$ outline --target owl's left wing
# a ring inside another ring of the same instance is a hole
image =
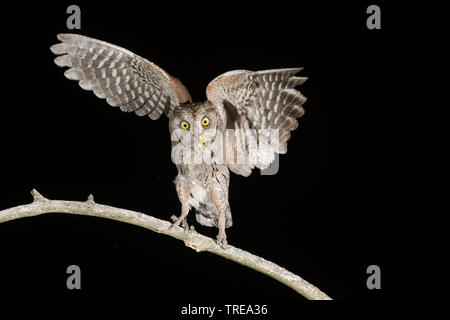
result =
[[[103,41],[76,34],[58,34],[58,38],[61,42],[50,47],[52,52],[59,55],[54,62],[61,67],[70,67],[64,73],[67,78],[79,81],[79,85],[86,90],[92,90],[97,97],[104,98],[112,106],[119,106],[122,111],[135,113],[140,116],[148,115],[152,119],[158,119],[163,112],[170,117],[171,113],[176,106],[191,100],[189,92],[177,78],[171,76],[164,70],[153,63],[125,49]]]
[[[209,83],[206,91],[208,100],[214,104],[221,114],[222,119],[227,122],[226,129],[234,129],[236,133],[233,144],[234,154],[242,156],[247,159],[245,163],[228,164],[228,168],[237,174],[248,176],[254,167],[264,169],[270,166],[274,159],[274,152],[283,154],[287,152],[287,142],[290,138],[290,131],[295,130],[298,126],[297,118],[301,117],[304,113],[302,105],[307,99],[294,87],[301,85],[307,78],[294,76],[303,68],[291,68],[289,69],[277,69],[253,72],[244,70],[230,71],[219,76]],[[270,136],[275,130],[278,134],[277,144],[272,142]],[[256,157],[249,156],[252,152]]]

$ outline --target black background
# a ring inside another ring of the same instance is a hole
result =
[[[229,243],[268,259],[303,277],[336,299],[438,298],[442,291],[439,273],[443,267],[437,244],[443,239],[435,211],[425,197],[427,173],[423,168],[425,137],[418,129],[425,123],[424,105],[411,103],[410,96],[421,96],[416,89],[422,48],[420,21],[409,28],[406,22],[414,20],[405,6],[397,9],[381,2],[382,30],[368,30],[366,8],[371,3],[337,4],[318,2],[314,5],[276,1],[272,4],[252,3],[157,4],[153,3],[93,4],[81,2],[82,19],[79,33],[119,45],[147,58],[183,81],[195,101],[204,101],[207,83],[221,73],[236,69],[257,70],[303,66],[301,74],[310,78],[300,89],[308,99],[299,129],[292,134],[287,155],[281,155],[279,174],[264,177],[255,172],[248,178],[231,175],[230,200],[235,225],[227,231]],[[67,7],[71,3],[37,4],[30,6],[11,5],[3,12],[15,22],[3,22],[3,77],[0,122],[1,152],[0,183],[0,209],[31,202],[30,189],[35,188],[50,199],[85,200],[89,193],[94,194],[96,202],[143,212],[165,220],[181,211],[173,183],[177,171],[170,159],[170,140],[166,117],[156,121],[120,112],[64,77],[63,70],[54,65],[49,46],[57,42],[56,33],[66,32]],[[0,292],[56,294],[62,297],[80,296],[94,298],[107,293],[119,297],[133,295],[147,298],[155,308],[162,303],[174,315],[184,303],[246,303],[293,304],[303,299],[292,290],[264,275],[208,253],[196,253],[177,240],[137,227],[103,219],[69,215],[50,214],[0,224]],[[82,290],[69,292],[66,287],[66,267],[72,264],[80,265],[82,272]],[[382,290],[368,290],[366,268],[373,264],[380,266],[382,274]],[[196,230],[212,238],[218,230],[195,224]]]

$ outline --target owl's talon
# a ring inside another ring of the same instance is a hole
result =
[[[181,221],[182,220],[176,219],[169,227],[169,228],[167,229],[172,230],[176,227],[178,227]]]
[[[169,230],[173,230],[174,227],[178,227],[181,223],[181,227],[186,231],[189,231],[190,229],[186,218],[180,219],[182,218],[177,218],[175,216],[172,216],[171,218],[173,222],[169,227]],[[173,219],[174,217],[175,217],[175,219]]]
[[[228,247],[227,238],[225,232],[220,232],[220,230],[216,238],[216,243],[224,249],[226,249]]]
[[[189,226],[187,222],[187,219],[184,219],[181,223],[181,225],[184,229],[186,232],[190,230]]]

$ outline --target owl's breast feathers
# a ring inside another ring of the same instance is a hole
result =
[[[213,226],[217,227],[217,221],[219,213],[212,200],[212,195],[213,191],[220,191],[215,193],[220,195],[220,200],[226,208],[226,228],[230,227],[232,223],[231,213],[228,201],[229,171],[227,167],[223,165],[218,166],[214,165],[198,164],[192,165],[184,165],[178,166],[179,173],[175,181],[178,190],[180,184],[185,185],[189,190],[189,197],[188,202],[189,206],[196,209],[196,218],[199,223],[206,226]]]
[[[226,165],[207,164],[187,164],[178,166],[178,175],[177,179],[182,179],[182,182],[191,188],[201,188],[207,191],[213,187],[220,187],[222,191],[228,193],[229,179],[229,171]],[[202,196],[197,198],[201,200]]]

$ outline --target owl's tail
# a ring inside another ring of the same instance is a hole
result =
[[[216,208],[203,205],[195,209],[196,211],[196,221],[202,225],[212,227],[218,227],[218,218],[219,214]],[[231,227],[233,223],[232,220],[231,211],[229,205],[227,205],[226,214],[226,219],[225,226],[226,228]]]

